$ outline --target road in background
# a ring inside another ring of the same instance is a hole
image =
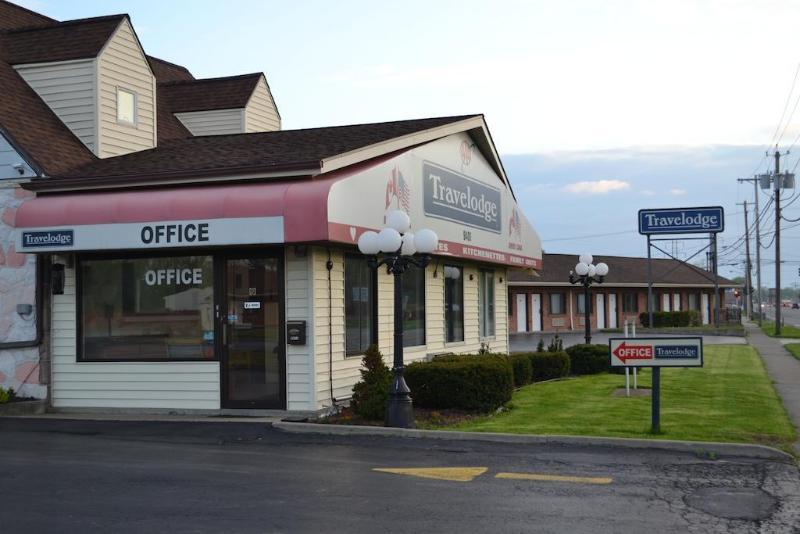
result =
[[[514,352],[535,351],[540,338],[544,341],[545,347],[554,339],[556,333],[519,333],[509,335],[509,351]],[[746,339],[742,336],[702,336],[704,344],[708,345],[721,344],[746,344]],[[583,332],[562,332],[557,334],[562,340],[564,348],[574,345],[584,343],[585,339]],[[592,333],[592,344],[608,344],[609,337],[623,337],[622,333],[607,334],[605,333]],[[650,336],[659,335],[652,332],[640,333],[640,336]],[[678,336],[681,334],[663,334],[671,336]],[[696,334],[685,334],[688,335],[698,335]]]
[[[285,434],[264,425],[232,423],[119,422],[16,419],[1,419],[0,489],[3,530],[10,532],[455,532],[711,532],[787,532],[800,523],[800,480],[796,466],[789,462],[738,457],[713,458],[699,447],[695,454],[657,450],[636,450],[605,446],[537,445],[377,437],[342,437]],[[455,467],[465,482],[375,471],[379,469]]]
[[[800,327],[800,309],[795,309],[783,307],[781,311],[781,315],[783,320],[783,324],[790,325],[797,327]],[[775,316],[775,311],[774,306],[765,306],[765,311],[766,315],[770,320],[774,320]]]

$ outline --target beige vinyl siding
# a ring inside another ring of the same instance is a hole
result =
[[[220,375],[218,362],[104,362],[91,363],[76,361],[76,314],[75,269],[66,269],[64,294],[52,296],[52,319],[51,340],[52,362],[52,403],[55,408],[130,408],[153,409],[220,409]]]
[[[4,136],[0,135],[0,179],[29,178],[36,175],[31,168],[9,143]],[[21,165],[22,174],[13,166]]]
[[[267,86],[265,79],[262,77],[255,89],[245,109],[245,129],[246,133],[270,131],[277,131],[281,129],[281,120],[278,114],[275,104]]]
[[[245,133],[244,126],[244,108],[178,113],[174,114],[188,130],[193,136],[218,135]]]
[[[98,57],[99,101],[98,99],[100,141],[98,155],[102,157],[110,157],[152,148],[156,146],[156,136],[155,79],[128,21],[124,20],[108,42]],[[136,125],[121,124],[117,122],[117,87],[136,94]]]
[[[478,266],[438,258],[426,268],[426,346],[404,348],[404,363],[422,360],[441,352],[469,353],[478,352],[482,341],[489,344],[492,351],[508,352],[506,303],[507,293],[506,269],[495,267],[495,310],[496,332],[494,337],[481,340],[479,336]],[[315,323],[314,338],[316,357],[317,409],[328,409],[331,405],[329,359],[332,355],[333,381],[333,396],[339,401],[349,399],[352,393],[352,386],[360,379],[361,356],[345,357],[344,318],[344,252],[340,249],[331,249],[332,268],[331,273],[332,345],[329,344],[329,323],[328,272],[325,266],[328,256],[325,248],[317,247],[312,251],[314,310]],[[445,263],[463,265],[465,321],[465,341],[456,343],[445,343],[443,267]],[[387,274],[386,268],[379,268],[378,274],[378,344],[387,364],[391,367],[393,355],[393,275]]]
[[[286,320],[306,320],[307,341],[305,345],[286,345],[287,410],[316,410],[314,398],[315,393],[314,378],[314,351],[315,345],[311,337],[314,321],[311,300],[313,293],[311,274],[311,258],[296,255],[293,247],[286,247]]]
[[[42,64],[20,65],[15,67],[18,73],[69,129],[91,150],[96,153],[96,92],[95,59],[69,61]]]

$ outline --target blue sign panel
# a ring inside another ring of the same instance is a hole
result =
[[[724,231],[724,211],[722,207],[715,207],[680,208],[662,209],[646,209],[638,211],[639,233],[644,235],[655,234],[717,233]]]
[[[73,230],[54,230],[52,231],[28,231],[22,232],[22,243],[23,247],[69,247],[74,245],[74,234]]]

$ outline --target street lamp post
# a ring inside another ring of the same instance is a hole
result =
[[[411,265],[424,270],[431,260],[430,254],[435,251],[438,245],[438,238],[435,232],[429,229],[421,229],[415,233],[409,232],[411,224],[409,216],[401,210],[394,210],[386,216],[386,227],[379,232],[369,231],[365,232],[359,237],[358,244],[359,251],[368,256],[367,262],[373,270],[382,265],[386,265],[389,273],[394,274],[394,334],[393,375],[386,407],[385,427],[409,428],[413,427],[413,407],[409,389],[404,378],[402,296],[402,275]],[[382,252],[383,257],[377,256]]]
[[[593,257],[589,254],[582,254],[579,258],[579,262],[576,264],[574,272],[570,270],[569,277],[570,284],[581,284],[584,289],[585,332],[585,343],[590,345],[591,339],[590,310],[590,287],[593,283],[602,284],[609,270],[607,264],[601,263],[593,265]]]

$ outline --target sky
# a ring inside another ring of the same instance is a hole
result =
[[[546,251],[646,255],[645,239],[635,233],[638,208],[723,205],[727,224],[720,246],[735,244],[744,229],[741,201],[753,199],[752,185],[738,185],[736,179],[767,170],[765,150],[776,145],[791,151],[800,133],[800,80],[793,86],[800,60],[796,23],[800,18],[800,1],[560,1],[408,1],[397,3],[366,1],[317,1],[271,2],[260,0],[16,0],[27,7],[61,20],[128,12],[147,53],[188,67],[197,78],[265,71],[286,129],[483,112],[521,206],[540,234]],[[783,256],[798,261],[783,265],[783,286],[800,283],[800,226],[784,231]],[[720,272],[732,276],[741,271],[741,264],[721,266]],[[785,210],[788,218],[800,218],[799,201]],[[720,263],[742,262],[743,256],[732,248],[724,256],[735,258]],[[784,160],[790,170],[800,160],[790,153]],[[771,283],[773,266],[765,262],[765,283]],[[687,256],[694,250],[686,243],[675,250]],[[775,258],[771,248],[763,256]]]

